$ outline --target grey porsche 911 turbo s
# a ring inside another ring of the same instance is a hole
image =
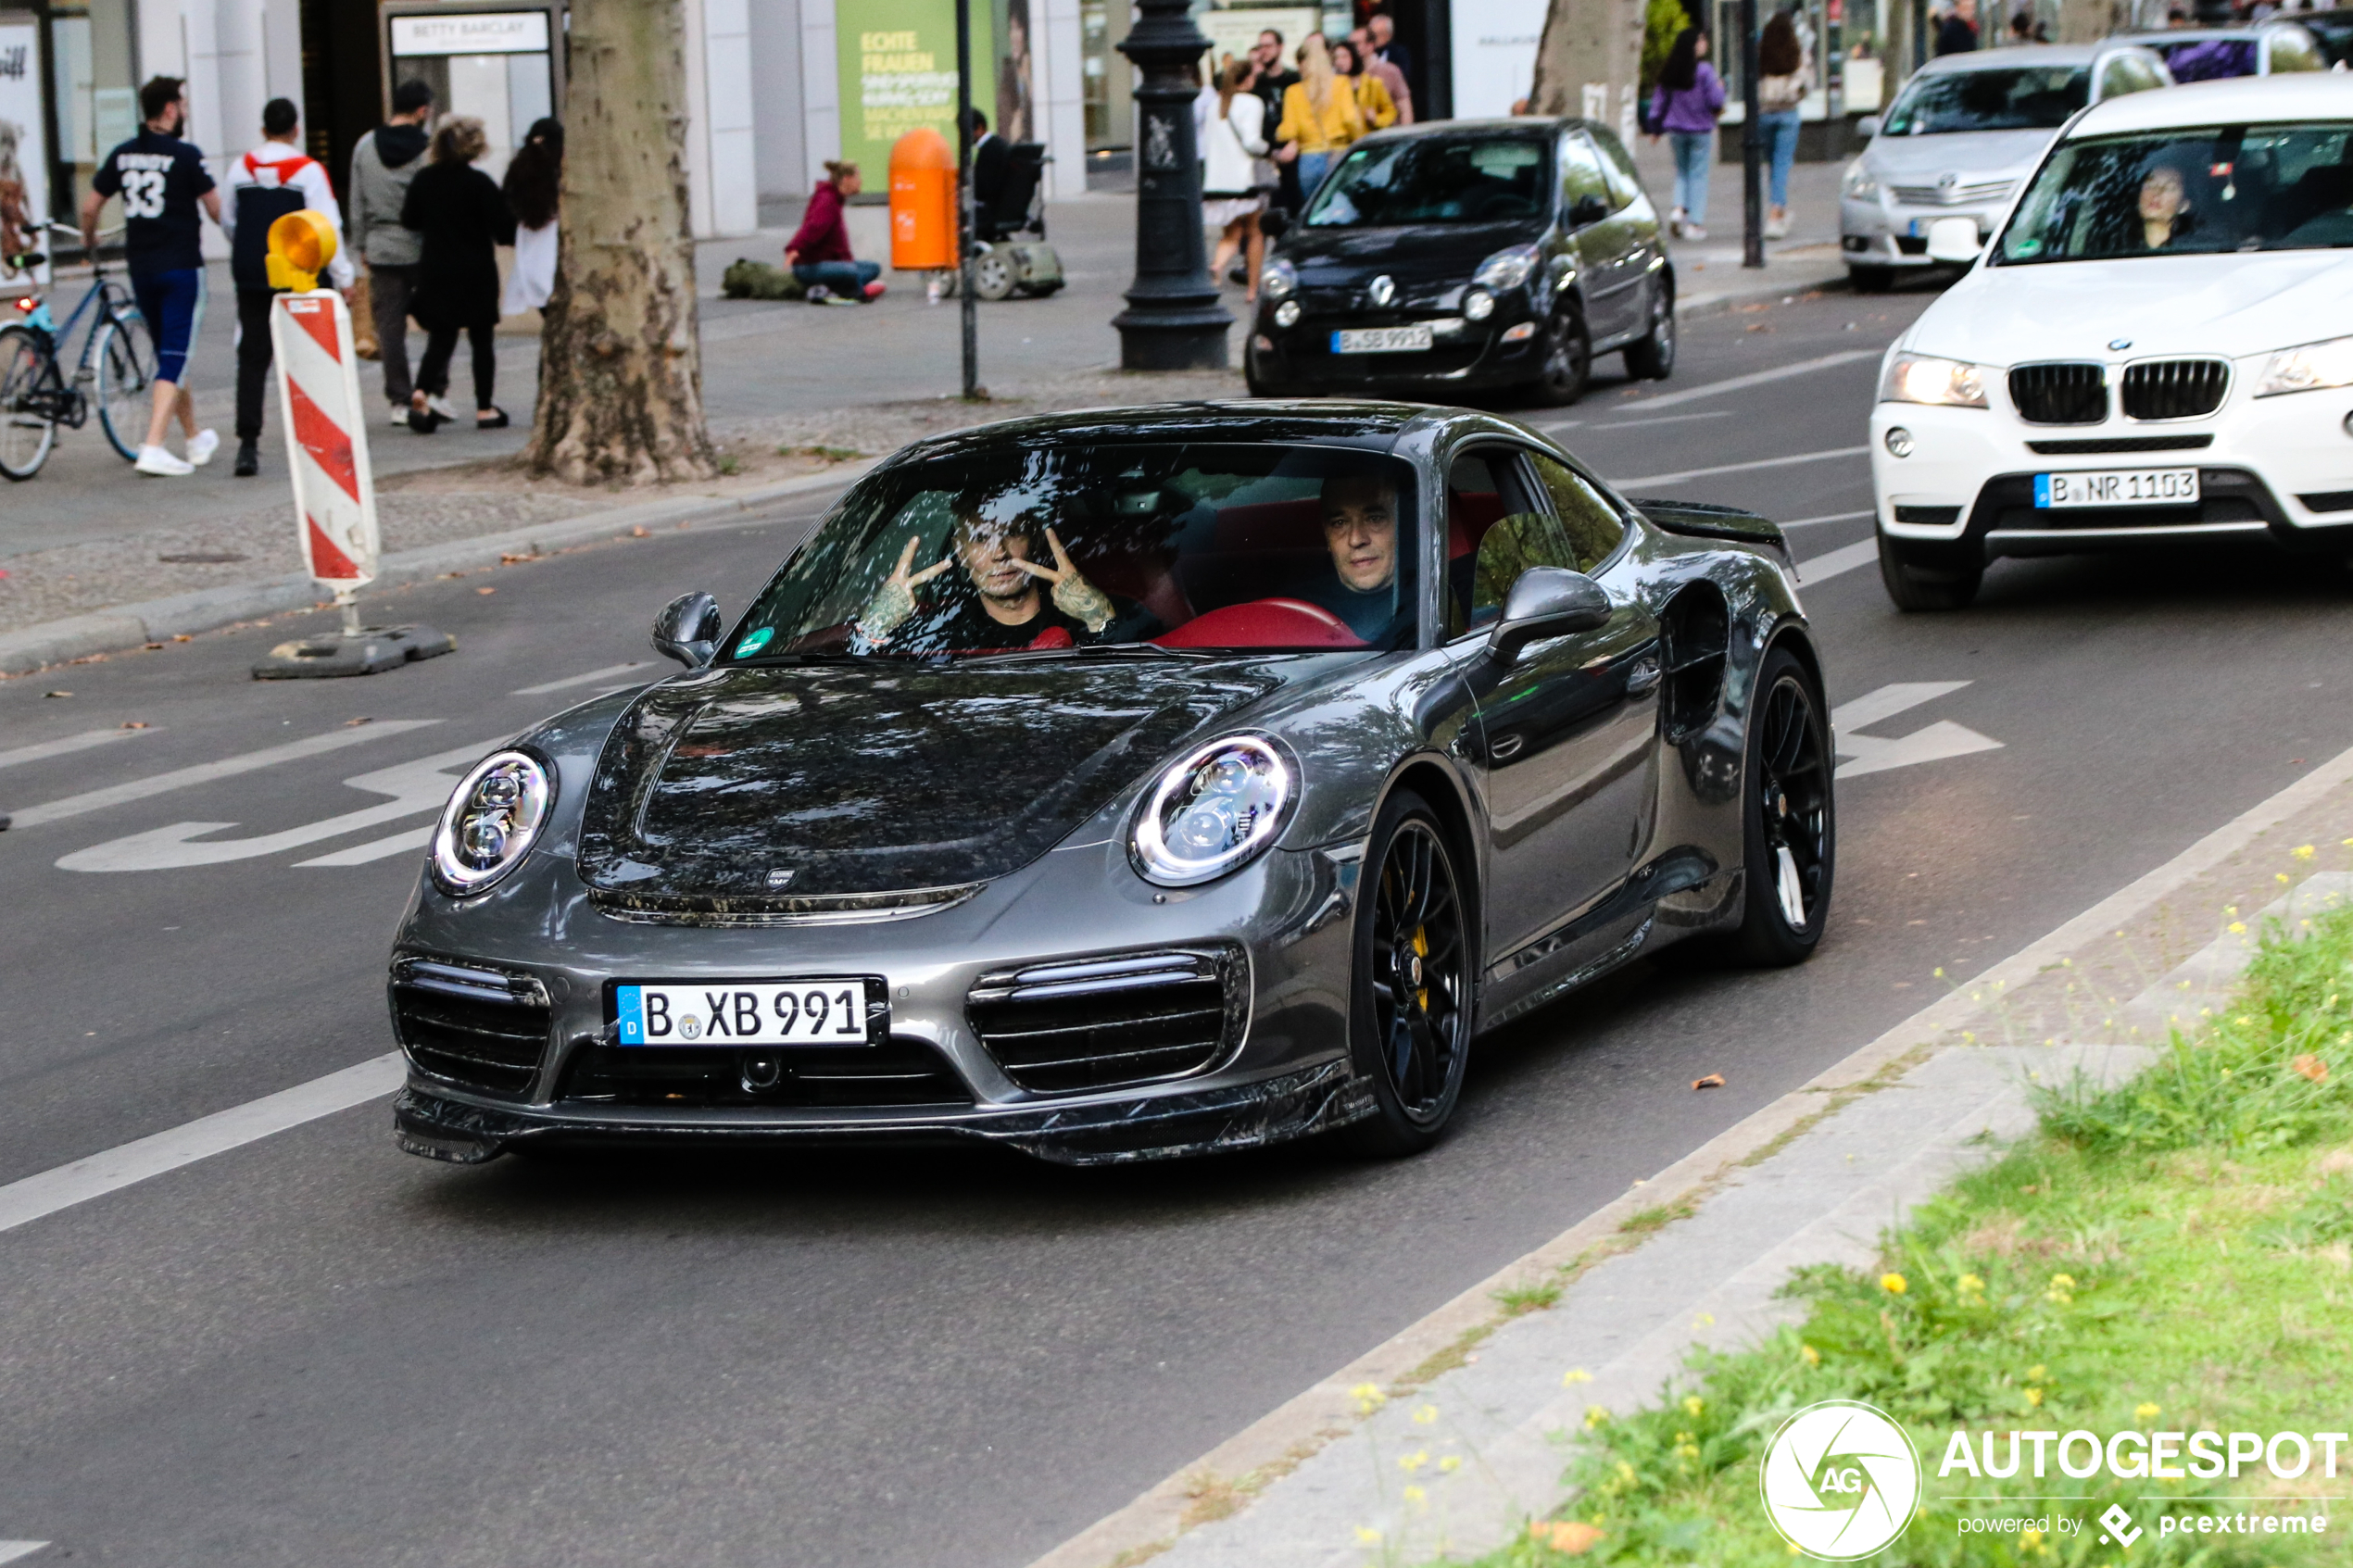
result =
[[[458,1163],[553,1144],[983,1140],[1075,1164],[1210,1152],[1332,1131],[1365,1153],[1409,1154],[1437,1139],[1457,1105],[1474,1038],[1666,942],[1704,936],[1748,964],[1796,963],[1819,942],[1833,884],[1832,752],[1817,657],[1780,531],[1745,511],[1620,498],[1558,446],[1504,419],[1390,403],[1249,403],[1085,412],[995,424],[910,445],[853,485],[730,627],[708,594],[664,608],[654,638],[686,671],[560,713],[468,771],[442,815],[391,958],[390,1010],[410,1070],[395,1115],[404,1148]]]

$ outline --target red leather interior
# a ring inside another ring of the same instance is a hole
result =
[[[1088,580],[1110,595],[1140,603],[1164,625],[1177,625],[1191,618],[1193,610],[1173,569],[1174,552],[1164,550],[1074,551],[1072,559]]]
[[[1498,492],[1469,492],[1449,490],[1449,560],[1475,555],[1485,532],[1504,515],[1503,498]]]
[[[1324,550],[1321,499],[1310,498],[1226,507],[1217,511],[1213,549],[1218,552],[1255,552],[1270,550]]]
[[[1169,647],[1212,647],[1359,648],[1367,646],[1335,615],[1319,607],[1291,598],[1263,598],[1208,611],[1151,641]]]

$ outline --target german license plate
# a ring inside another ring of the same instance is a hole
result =
[[[1412,325],[1378,328],[1337,330],[1331,334],[1331,352],[1337,355],[1429,351],[1433,345],[1432,330],[1426,322]]]
[[[2034,478],[2035,507],[2047,509],[2196,504],[2201,498],[2198,469],[2187,468],[2036,474]]]
[[[852,1047],[880,1044],[889,1034],[887,985],[876,976],[837,976],[751,981],[620,984],[613,986],[613,1015],[622,1047]]]

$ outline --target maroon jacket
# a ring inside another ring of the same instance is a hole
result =
[[[810,265],[830,261],[849,261],[854,259],[843,215],[844,199],[832,183],[823,183],[812,193],[802,223],[786,247],[796,254],[798,264]]]

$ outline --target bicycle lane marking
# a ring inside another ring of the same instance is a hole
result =
[[[91,731],[0,752],[0,769],[36,762],[89,749],[114,742],[161,734],[161,728],[151,726],[142,729],[113,728]]]
[[[20,809],[13,813],[15,830],[62,820],[331,752],[364,743],[383,735],[397,734],[444,722],[439,720],[394,720],[331,732],[202,764],[198,764]]]

